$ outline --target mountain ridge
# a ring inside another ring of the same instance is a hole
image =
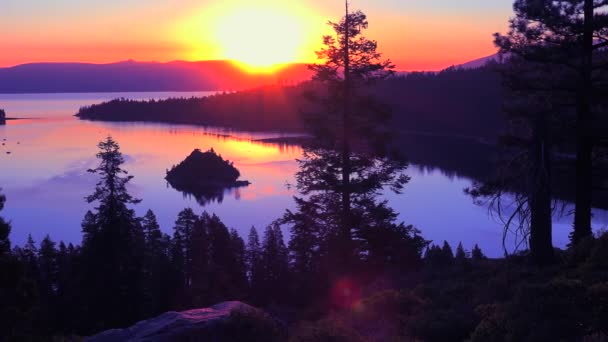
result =
[[[292,63],[283,65],[279,70],[269,73],[254,73],[246,71],[234,62],[226,60],[187,61],[177,60],[166,62],[128,60],[106,63],[67,62],[46,62],[26,63],[8,67],[0,67],[0,94],[37,93],[68,93],[103,92],[188,91],[242,90],[267,85],[293,84],[310,79],[312,74],[304,63]],[[454,66],[458,68],[479,68],[490,60],[495,60],[497,55],[492,55]],[[398,75],[406,75],[411,72],[399,71]]]

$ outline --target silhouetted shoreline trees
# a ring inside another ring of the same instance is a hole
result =
[[[390,107],[393,113],[392,126],[400,130],[454,136],[461,136],[490,139],[495,137],[506,125],[501,111],[502,95],[500,75],[490,66],[476,69],[449,68],[439,72],[413,72],[406,75],[394,75],[388,79],[379,81],[372,87],[374,96]],[[138,122],[154,122],[214,126],[229,129],[259,131],[276,131],[306,133],[308,128],[301,119],[300,111],[309,111],[310,103],[302,97],[302,93],[315,88],[309,81],[296,86],[270,86],[231,93],[221,93],[205,98],[177,98],[162,100],[139,101],[124,99],[117,99],[82,108],[77,115],[81,119],[105,121]]]

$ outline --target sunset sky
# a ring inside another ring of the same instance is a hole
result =
[[[229,0],[2,0],[0,7],[0,67],[32,62],[84,62],[105,63],[131,59],[142,61],[233,59],[254,65],[262,65],[287,62],[310,62],[315,60],[314,50],[319,47],[322,34],[327,32],[326,21],[339,19],[343,9],[343,0],[302,0],[296,1],[274,0],[247,1]],[[379,49],[396,63],[399,70],[436,70],[495,53],[491,35],[494,31],[504,32],[512,12],[512,0],[352,0],[352,9],[362,9],[368,16],[370,27],[365,35],[379,42]]]

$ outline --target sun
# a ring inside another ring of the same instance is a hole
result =
[[[286,10],[268,7],[241,7],[230,11],[217,20],[215,31],[216,39],[225,57],[236,62],[251,71],[270,71],[284,64],[297,61],[301,56],[301,50],[306,40],[304,22],[296,15]]]

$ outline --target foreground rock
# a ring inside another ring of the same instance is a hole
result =
[[[86,339],[87,342],[156,341],[280,341],[282,335],[278,326],[270,317],[260,310],[241,302],[235,301],[221,303],[208,308],[195,309],[181,312],[167,312],[157,317],[139,322],[127,329],[112,329]]]

